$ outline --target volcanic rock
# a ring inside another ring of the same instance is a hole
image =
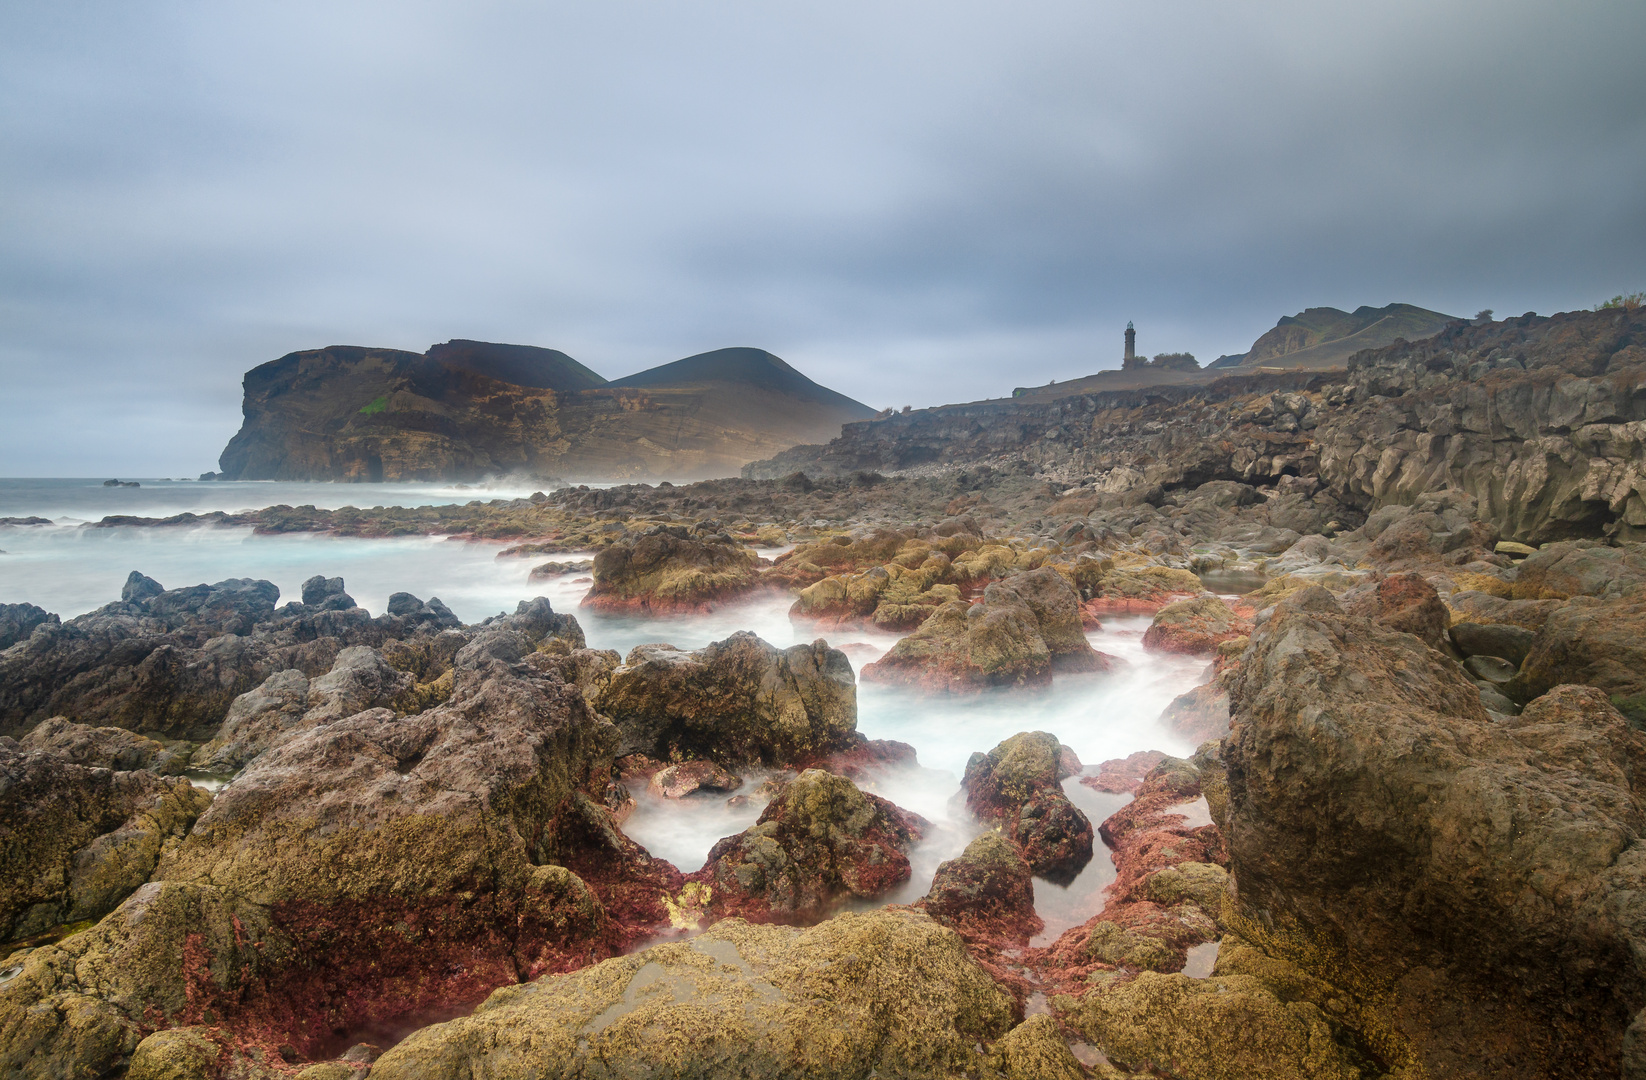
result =
[[[665,798],[679,799],[698,791],[723,792],[734,791],[743,784],[742,778],[729,773],[711,761],[698,760],[668,766],[654,773],[648,781],[648,791]]]
[[[720,841],[711,849],[706,866],[690,878],[711,886],[712,908],[719,916],[736,915],[756,921],[802,921],[820,916],[847,899],[880,896],[910,877],[907,853],[930,823],[879,797],[860,791],[849,779],[811,768],[783,787],[750,829]]]
[[[1646,693],[1646,585],[1635,585],[1610,600],[1581,595],[1553,611],[1536,634],[1517,675],[1506,689],[1509,697],[1525,702],[1563,683],[1583,683],[1624,699]]]
[[[990,1065],[986,1044],[1006,1034],[1012,1023],[1011,1000],[968,955],[960,936],[917,912],[845,913],[809,929],[754,925],[732,918],[687,941],[667,943],[578,972],[496,992],[470,1016],[416,1032],[376,1061],[372,1080],[465,1080],[481,1068],[498,1077],[583,1074],[784,1077],[896,1076],[927,1080],[968,1074]]]
[[[1370,1004],[1376,1021],[1427,1070],[1462,1075],[1567,1076],[1616,1074],[1623,1035],[1646,992],[1646,977],[1636,960],[1646,925],[1637,915],[1645,823],[1635,779],[1646,760],[1646,744],[1597,690],[1565,685],[1532,702],[1520,716],[1490,721],[1460,667],[1412,638],[1346,614],[1319,589],[1289,597],[1257,631],[1236,688],[1234,729],[1224,749],[1228,765],[1227,841],[1240,908],[1315,957],[1335,956],[1337,994]],[[1370,979],[1345,981],[1350,971],[1377,972]],[[1329,968],[1315,966],[1314,976],[1333,981]]]
[[[729,765],[746,763],[789,764],[855,745],[856,708],[855,681],[846,655],[821,641],[779,650],[750,632],[740,632],[696,651],[683,651],[667,645],[638,645],[595,694],[594,707],[617,723],[622,735],[621,754],[644,753],[663,760],[703,757]]]
[[[993,830],[975,838],[958,858],[939,864],[929,891],[921,904],[926,912],[939,921],[957,928],[967,938],[979,937],[1023,945],[1044,927],[1041,919],[1036,915],[1031,871],[1015,844]]]
[[[18,604],[0,604],[0,652],[29,636],[38,625],[59,625],[60,619],[57,615],[47,612],[33,604],[22,603]]]
[[[962,783],[968,809],[982,821],[999,825],[1003,834],[1018,845],[1034,874],[1054,880],[1071,880],[1092,856],[1092,825],[1085,815],[1069,801],[1061,787],[1060,746],[1055,736],[1044,732],[1023,732],[1004,741],[986,754],[974,753],[968,763]]]
[[[742,545],[724,536],[695,536],[680,526],[659,526],[646,531],[634,540],[615,543],[599,552],[593,562],[593,585],[582,601],[583,605],[602,611],[698,612],[712,609],[714,605],[747,593],[758,585],[757,557]]]
[[[1160,609],[1143,637],[1145,647],[1163,651],[1196,655],[1211,655],[1223,641],[1250,634],[1251,622],[1239,618],[1224,601],[1213,595],[1205,594],[1194,598],[1174,602]]]
[[[148,770],[161,775],[176,775],[190,765],[190,748],[188,744],[167,745],[123,729],[112,727],[95,728],[58,717],[45,721],[23,736],[18,745],[21,750],[43,750],[77,765],[121,771]]]

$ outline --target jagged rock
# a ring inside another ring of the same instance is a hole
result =
[[[181,842],[166,849],[148,884],[95,928],[29,954],[22,974],[0,990],[0,1044],[10,1054],[33,1054],[41,1069],[68,1068],[67,1053],[89,1074],[114,1070],[144,1030],[210,1019],[250,1044],[293,1047],[299,1057],[312,1056],[339,1031],[479,998],[498,985],[587,963],[618,950],[634,933],[565,862],[574,860],[585,837],[571,822],[580,815],[611,820],[596,803],[610,779],[617,734],[559,674],[555,656],[531,652],[527,633],[496,627],[481,633],[457,656],[453,697],[439,708],[399,720],[388,709],[372,709],[297,732],[255,758]],[[621,876],[624,854],[601,851],[607,874]],[[98,1032],[95,1053],[85,1047],[87,1030]]]
[[[425,1028],[385,1053],[372,1068],[372,1080],[464,1080],[481,1068],[497,1080],[518,1080],[539,1075],[654,1075],[842,1078],[876,1075],[934,1080],[988,1068],[988,1044],[1011,1028],[1011,1000],[968,955],[960,937],[925,916],[905,911],[844,914],[806,930],[726,920],[689,941],[662,944],[579,972],[497,992],[469,1017]]]
[[[963,935],[1024,944],[1044,927],[1041,919],[1035,913],[1031,869],[1014,843],[993,830],[975,838],[958,858],[940,864],[922,906],[927,913],[939,921],[957,928]]]
[[[301,588],[301,601],[305,606],[324,607],[331,609],[346,609],[356,606],[352,598],[346,593],[343,578],[339,577],[327,578],[322,575],[314,575],[305,581]]]
[[[1434,648],[1444,650],[1446,632],[1451,616],[1433,586],[1417,573],[1395,573],[1387,576],[1377,583],[1375,590],[1368,592],[1349,605],[1347,609],[1350,614],[1370,619],[1390,629],[1412,634]]]
[[[42,723],[21,738],[18,744],[22,750],[43,750],[77,765],[123,771],[145,769],[163,775],[174,775],[182,772],[190,763],[190,747],[185,743],[170,746],[119,728],[109,727],[95,728],[56,717]]]
[[[1053,880],[1072,879],[1092,856],[1092,825],[1085,815],[1068,800],[1059,783],[1065,777],[1060,765],[1060,745],[1055,736],[1044,732],[1023,732],[1004,741],[986,754],[974,753],[968,763],[962,783],[968,809],[982,821],[999,825],[1003,834],[1017,844],[1034,873]]]
[[[366,646],[352,646],[341,651],[329,672],[310,681],[295,669],[274,674],[259,687],[235,699],[216,737],[197,752],[196,767],[208,770],[232,772],[303,727],[331,722],[369,709],[391,708],[413,687],[412,675],[391,668],[378,651]]]
[[[1090,647],[1084,638],[1078,595],[1062,575],[1050,568],[1040,568],[989,584],[980,604],[948,603],[941,607],[912,634],[898,641],[881,659],[863,668],[864,679],[913,685],[926,689],[956,692],[975,691],[995,686],[1046,685],[1055,671],[1108,671],[1114,660]]]
[[[605,611],[693,612],[709,610],[719,603],[745,594],[759,585],[757,557],[748,549],[727,537],[693,535],[681,526],[657,526],[633,540],[617,542],[597,553],[593,565],[593,584],[582,602],[584,606]]]
[[[856,709],[855,682],[848,658],[822,640],[781,651],[749,632],[742,632],[693,652],[666,645],[638,645],[593,698],[597,710],[615,720],[622,734],[622,754],[641,752],[665,760],[676,757],[704,757],[730,765],[743,763],[792,764],[855,745]]]
[[[1192,599],[1177,601],[1160,609],[1144,636],[1144,646],[1163,651],[1199,655],[1211,655],[1223,641],[1250,634],[1251,621],[1239,618],[1224,601],[1214,595],[1204,594]]]
[[[1567,599],[1578,596],[1589,596],[1605,600],[1616,599],[1632,587],[1646,583],[1646,544],[1629,544],[1622,547],[1608,547],[1589,542],[1551,544],[1522,561],[1513,582],[1513,597],[1518,600]]]
[[[1227,842],[1241,910],[1290,933],[1345,1000],[1372,1001],[1387,1038],[1410,1049],[1419,1064],[1461,1075],[1602,1075],[1616,1073],[1622,1035],[1646,990],[1638,960],[1646,926],[1637,912],[1646,866],[1640,793],[1634,788],[1646,746],[1597,689],[1564,686],[1531,703],[1520,716],[1489,720],[1462,668],[1410,637],[1345,614],[1323,590],[1305,590],[1286,600],[1256,633],[1235,690],[1235,724],[1223,750],[1228,764]]]
[[[1536,634],[1518,675],[1508,685],[1508,697],[1525,702],[1563,683],[1580,683],[1600,688],[1609,694],[1627,698],[1646,692],[1646,585],[1634,585],[1613,600],[1580,595],[1551,613]]]
[[[0,874],[0,941],[40,934],[62,924],[100,918],[148,879],[167,845],[182,837],[210,802],[210,797],[184,780],[142,771],[119,771],[76,763],[53,748],[25,750],[0,740]]]
[[[824,914],[848,898],[875,898],[908,879],[911,872],[907,853],[930,823],[879,797],[860,791],[849,779],[811,768],[783,787],[751,828],[712,847],[705,867],[690,877],[712,888],[711,907],[719,916],[735,915],[759,921],[800,921]]]
[[[60,624],[60,618],[32,604],[21,603],[17,604],[0,604],[0,652],[29,636],[37,626]]]
[[[742,778],[734,775],[712,762],[704,759],[665,767],[652,775],[647,785],[650,792],[666,798],[679,799],[698,791],[725,792],[734,791],[743,784]]]

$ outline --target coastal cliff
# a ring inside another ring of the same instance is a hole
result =
[[[799,441],[829,438],[846,422],[873,415],[869,407],[814,383],[772,354],[756,349],[718,349],[610,383],[562,352],[523,346],[454,340],[421,353],[344,345],[293,353],[246,373],[243,425],[221,455],[222,479],[393,481],[404,480],[471,480],[502,473],[581,479],[689,479],[733,474],[747,462],[779,452]]]

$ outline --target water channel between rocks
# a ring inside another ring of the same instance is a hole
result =
[[[307,535],[254,536],[250,529],[217,527],[92,529],[66,524],[4,529],[6,556],[0,556],[0,599],[32,602],[69,618],[116,598],[127,571],[138,568],[171,588],[235,577],[268,578],[291,600],[309,575],[341,575],[361,605],[380,613],[394,590],[439,597],[467,622],[513,608],[519,600],[540,595],[580,620],[590,646],[626,652],[641,643],[667,642],[688,650],[748,629],[781,648],[822,637],[845,652],[857,670],[890,649],[898,635],[874,630],[825,631],[789,622],[790,596],[773,593],[697,616],[608,616],[578,607],[591,579],[582,574],[529,583],[530,568],[549,557],[499,559],[500,542],[449,542],[437,537],[362,539]],[[925,895],[938,864],[959,854],[981,828],[957,798],[966,760],[1022,730],[1048,730],[1090,766],[1146,748],[1187,755],[1193,747],[1157,722],[1164,706],[1205,678],[1206,661],[1143,650],[1147,616],[1121,616],[1087,635],[1094,647],[1123,661],[1116,673],[1058,676],[1049,690],[992,692],[968,697],[945,697],[860,683],[858,728],[867,737],[913,744],[919,765],[866,775],[861,786],[927,818],[933,826],[911,856],[911,881],[875,903],[908,903]],[[757,803],[729,807],[726,794],[673,801],[653,797],[641,790],[625,831],[655,854],[689,872],[702,866],[713,843],[752,825],[763,808]],[[1097,913],[1115,869],[1100,843],[1090,864],[1067,886],[1035,881],[1036,908],[1047,927],[1038,945]],[[1070,778],[1064,788],[1096,826],[1128,798],[1098,793]],[[751,791],[766,777],[749,771],[743,791]],[[555,561],[588,558],[590,553],[566,553]]]

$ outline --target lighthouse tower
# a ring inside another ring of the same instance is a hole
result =
[[[1124,336],[1125,344],[1123,362],[1123,370],[1133,369],[1139,365],[1135,350],[1136,332],[1131,321],[1128,321]]]

